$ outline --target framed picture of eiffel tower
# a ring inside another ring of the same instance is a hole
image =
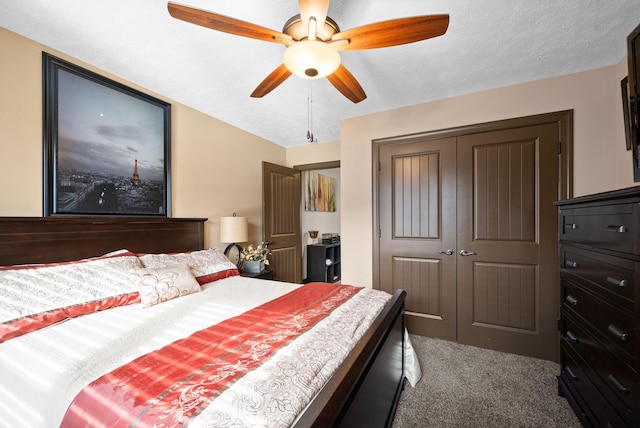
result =
[[[43,52],[44,166],[44,215],[135,216],[157,216],[170,217],[170,104],[81,67]]]

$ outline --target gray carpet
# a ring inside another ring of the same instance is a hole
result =
[[[566,400],[558,395],[556,377],[559,372],[559,365],[553,362],[483,349],[442,340],[412,335],[411,340],[419,359],[422,371],[422,378],[414,388],[407,384],[402,394],[392,428],[455,427],[536,427],[550,427],[577,428],[581,425]]]

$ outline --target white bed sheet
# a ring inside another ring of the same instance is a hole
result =
[[[0,343],[0,427],[58,427],[68,406],[83,387],[102,375],[138,357],[215,323],[240,314],[251,308],[267,302],[296,288],[301,285],[235,276],[204,285],[202,293],[196,293],[147,308],[137,304],[115,308],[59,323],[51,327]],[[412,385],[420,378],[420,369],[409,342],[406,343],[407,377]],[[212,407],[209,414],[216,410]]]

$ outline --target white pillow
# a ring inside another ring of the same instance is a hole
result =
[[[199,284],[203,284],[231,276],[238,275],[239,273],[236,265],[231,262],[218,248],[211,248],[209,249],[182,253],[164,254],[149,254],[139,255],[140,260],[145,267],[158,268],[173,266],[177,264],[187,264],[191,269]]]
[[[200,285],[195,278],[187,264],[180,264],[167,267],[153,268],[144,268],[134,269],[132,272],[136,280],[136,285],[140,295],[142,306],[146,308],[175,298],[201,291]]]

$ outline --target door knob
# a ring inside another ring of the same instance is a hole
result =
[[[448,256],[450,256],[454,254],[454,251],[452,249],[448,249],[445,251],[440,251],[439,254],[444,254]]]
[[[460,251],[460,255],[463,256],[467,256],[476,255],[476,253],[471,251],[468,251],[463,249],[463,250]]]

